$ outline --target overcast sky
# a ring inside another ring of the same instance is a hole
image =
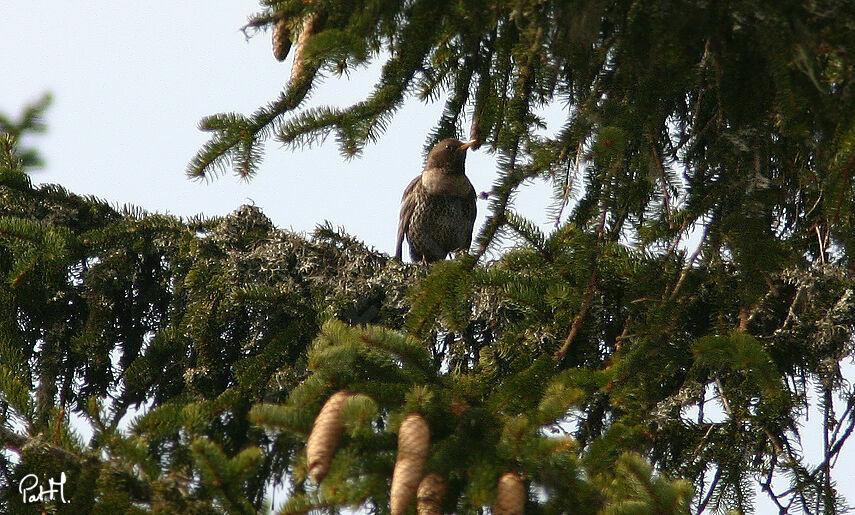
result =
[[[33,173],[35,182],[57,183],[78,194],[94,195],[117,205],[132,204],[147,210],[183,216],[227,214],[246,203],[255,203],[280,227],[309,232],[325,219],[385,253],[393,253],[401,192],[423,166],[421,148],[443,109],[442,103],[426,105],[411,101],[399,113],[378,144],[368,146],[360,158],[348,161],[339,156],[333,137],[317,148],[293,152],[282,149],[276,142],[269,143],[260,172],[251,181],[241,181],[229,173],[210,182],[191,181],[184,175],[187,163],[208,138],[196,125],[204,115],[232,111],[246,114],[276,98],[290,73],[290,60],[280,64],[272,56],[269,32],[247,40],[239,29],[259,8],[256,0],[119,2],[98,0],[73,2],[53,0],[4,6],[0,22],[0,111],[14,116],[23,105],[49,91],[55,98],[46,116],[49,133],[26,142],[40,150],[47,166]],[[369,93],[380,69],[376,66],[353,74],[351,80],[329,77],[312,97],[311,105],[349,105]],[[540,183],[523,189],[515,205],[520,212],[545,227],[550,188]],[[495,158],[481,149],[467,157],[467,173],[478,192],[489,190],[495,177]],[[841,492],[855,503],[855,455],[850,447],[841,458],[835,473]],[[822,437],[814,430],[803,434],[806,455],[819,456]],[[476,232],[484,220],[486,202],[479,199]],[[759,513],[776,513],[771,503],[761,502]],[[818,412],[811,412],[811,421],[821,420]]]

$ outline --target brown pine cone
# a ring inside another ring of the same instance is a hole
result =
[[[309,39],[321,29],[320,24],[321,15],[317,13],[313,13],[303,20],[302,29],[297,39],[295,51],[295,55],[290,78],[292,84],[301,77],[305,68],[305,46]]]
[[[291,47],[290,32],[288,25],[288,19],[284,17],[278,18],[274,24],[272,38],[274,56],[279,61],[285,60]]]
[[[507,472],[500,477],[498,482],[496,499],[493,511],[494,515],[523,515],[525,503],[527,496],[527,491],[523,480],[518,473],[511,472]]]
[[[320,483],[329,471],[332,459],[343,430],[343,423],[341,409],[344,403],[352,394],[344,389],[332,395],[323,406],[315,421],[306,445],[308,473],[309,477],[316,483]]]
[[[391,515],[403,515],[416,493],[428,453],[430,434],[428,425],[422,414],[412,413],[406,416],[402,422],[398,432],[398,450],[397,459],[393,474],[390,493]]]
[[[420,482],[417,493],[417,511],[418,515],[442,515],[442,506],[446,491],[445,481],[440,474],[434,472],[427,475]]]

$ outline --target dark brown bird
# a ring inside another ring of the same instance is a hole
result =
[[[403,194],[396,245],[396,258],[401,260],[403,241],[405,235],[409,244],[411,259],[428,263],[444,259],[452,250],[469,250],[476,214],[476,195],[473,186],[465,175],[464,163],[467,149],[474,145],[475,141],[464,143],[456,139],[444,139],[434,146],[428,156],[424,171],[410,182]]]

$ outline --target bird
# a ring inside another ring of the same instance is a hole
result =
[[[465,143],[450,137],[439,142],[429,152],[423,172],[409,183],[403,194],[398,226],[395,258],[401,261],[404,236],[408,240],[411,259],[415,262],[429,263],[445,259],[450,252],[469,249],[476,215],[476,196],[474,187],[465,174],[465,164],[466,150],[477,144],[476,139]]]

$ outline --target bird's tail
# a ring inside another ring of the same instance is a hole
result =
[[[404,235],[404,224],[400,222],[398,230],[396,246],[395,259],[402,261],[402,251]]]

